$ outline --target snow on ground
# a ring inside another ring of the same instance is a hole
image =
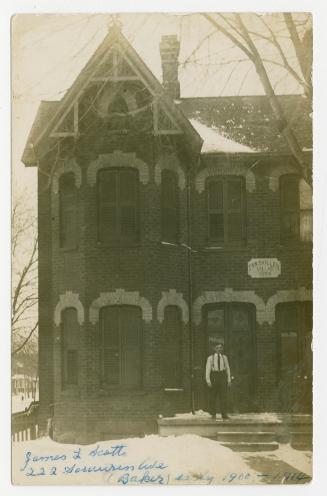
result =
[[[312,451],[303,451],[297,450],[292,448],[290,444],[280,444],[278,449],[272,452],[270,451],[257,453],[253,452],[243,452],[242,456],[245,460],[249,460],[253,458],[261,457],[262,459],[275,460],[283,462],[294,468],[296,470],[301,473],[301,472],[311,477],[312,477]]]
[[[289,444],[280,444],[279,449],[274,452],[274,456],[279,459],[283,461],[296,468],[298,471],[303,472],[311,476],[312,476],[312,452],[308,451],[301,451],[293,449]]]
[[[214,126],[210,128],[196,119],[192,118],[189,120],[192,125],[201,137],[203,140],[202,153],[213,153],[217,152],[230,153],[252,153],[256,151],[256,150],[232,140],[225,137],[220,133],[218,128]]]
[[[33,400],[32,396],[29,397],[26,395],[19,394],[17,395],[12,396],[12,413],[15,413],[20,412],[25,410],[25,408],[28,408]],[[34,401],[38,401],[38,393],[37,395]]]
[[[82,446],[57,443],[48,438],[13,444],[12,480],[16,484],[154,484],[225,484],[230,483],[243,484],[260,483],[257,473],[250,469],[240,453],[234,452],[214,441],[195,435],[189,435],[161,437],[157,435],[150,435],[143,438],[132,438],[99,442],[92,445]],[[229,477],[235,473],[238,477]]]
[[[192,412],[182,413],[178,413],[174,416],[169,418],[186,419],[209,419],[212,417],[209,413],[202,410],[197,410],[194,415]],[[278,414],[270,412],[264,412],[260,413],[256,413],[252,420],[259,422],[276,422],[280,423],[281,421],[280,417]],[[229,416],[233,421],[233,419],[240,420],[248,420],[252,417],[248,414],[237,414],[229,414]],[[217,418],[219,419],[219,413]],[[167,418],[169,417],[164,417]]]

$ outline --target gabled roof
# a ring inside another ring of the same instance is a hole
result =
[[[64,97],[59,101],[42,101],[29,134],[22,158],[25,165],[36,165],[38,158],[44,155],[57,140],[50,134],[88,83],[89,78],[115,43],[127,55],[139,72],[143,80],[158,98],[163,107],[174,119],[182,133],[186,135],[187,141],[195,152],[199,152],[202,145],[202,154],[215,153],[290,153],[287,144],[279,131],[266,96],[240,96],[218,97],[183,98],[175,102],[170,99],[162,86],[118,28],[113,27],[88,62]],[[300,95],[283,95],[277,97],[301,147],[305,151],[312,150],[312,128],[311,109],[308,100]]]
[[[181,99],[180,106],[185,115],[198,130],[204,141],[201,153],[219,153],[219,147],[215,146],[221,142],[222,152],[230,153],[255,152],[278,153],[290,153],[285,139],[278,130],[277,124],[272,114],[267,96],[228,96],[230,97],[187,98]],[[307,99],[300,95],[282,95],[277,97],[302,149],[307,151],[312,149],[312,123],[311,114],[312,110]],[[235,144],[228,150],[230,143],[223,143],[223,137]],[[216,143],[212,143],[214,134],[216,134]]]
[[[56,102],[42,101],[40,105],[23,153],[22,160],[26,166],[36,165],[38,157],[44,155],[54,141],[50,136],[55,126],[63,117],[72,106],[79,94],[87,85],[90,77],[97,67],[100,61],[102,62],[109,50],[114,44],[122,50],[125,56],[128,56],[135,66],[143,79],[151,90],[158,97],[161,107],[167,110],[176,122],[182,133],[186,135],[189,142],[195,151],[199,151],[202,145],[202,139],[184,115],[169,97],[168,97],[161,84],[152,73],[128,41],[117,27],[113,26],[96,51],[82,70],[71,87],[60,101]]]

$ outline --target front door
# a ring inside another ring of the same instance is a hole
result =
[[[228,358],[230,366],[232,378],[232,384],[229,390],[229,411],[233,413],[255,411],[256,369],[255,336],[255,313],[253,305],[243,304],[225,303],[227,304],[208,305],[206,311],[208,355],[212,354],[212,349],[215,344],[220,343],[224,343],[224,352]]]
[[[312,352],[311,348],[312,336],[312,302],[293,302],[291,303],[282,303],[276,306],[276,317],[278,333],[278,391],[279,407],[281,411],[297,413],[312,413]]]

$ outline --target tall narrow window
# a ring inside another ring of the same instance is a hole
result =
[[[77,193],[75,185],[74,173],[66,173],[61,176],[59,182],[60,222],[60,247],[67,248],[75,247],[77,244]]]
[[[141,349],[142,342],[141,317],[141,312],[139,308],[130,306],[110,306],[102,309],[100,313],[101,347],[102,380],[104,384],[113,387],[141,387],[142,381],[142,372]]]
[[[162,239],[164,241],[175,243],[178,242],[178,230],[179,226],[178,217],[178,182],[176,174],[174,171],[167,170],[163,170],[161,178],[161,217]]]
[[[218,178],[209,178],[207,182],[208,229],[208,234],[209,242],[214,243],[239,243],[245,240],[245,200],[244,183],[243,179],[238,177]]]
[[[312,190],[310,186],[304,179],[300,179],[299,185],[300,207],[300,237],[301,241],[305,241],[312,242],[313,236],[313,219],[312,215],[313,211],[312,198]]]
[[[78,346],[80,337],[79,334],[79,325],[77,319],[77,312],[75,308],[68,308],[62,311],[62,336],[61,340],[62,346],[62,381],[63,387],[71,385],[78,385]]]
[[[163,383],[165,388],[180,388],[182,384],[182,334],[180,308],[174,306],[167,306],[165,310],[162,339],[163,353],[162,357]]]
[[[293,175],[285,175],[280,178],[280,187],[281,209],[281,237],[283,242],[288,242],[300,239],[299,238],[299,180],[297,176]]]
[[[281,215],[281,241],[284,243],[301,240],[302,241],[312,241],[312,189],[305,180],[294,174],[281,176],[280,181]]]
[[[133,243],[137,242],[139,236],[138,207],[138,175],[137,171],[130,169],[106,169],[100,171],[98,177],[98,197],[99,219],[99,241],[106,243]]]

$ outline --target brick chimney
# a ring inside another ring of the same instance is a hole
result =
[[[163,82],[163,86],[167,91],[172,99],[176,99],[180,98],[180,84],[178,78],[178,59],[180,47],[180,43],[178,40],[176,35],[166,35],[162,36],[160,44],[160,49],[162,68]]]

